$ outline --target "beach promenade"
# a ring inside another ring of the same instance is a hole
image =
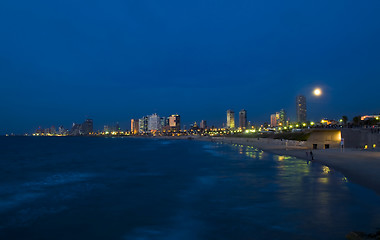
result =
[[[345,175],[349,181],[365,186],[373,190],[380,195],[380,151],[357,149],[349,149],[335,149],[313,150],[314,161],[335,169]],[[299,158],[307,160],[311,160],[310,153],[310,149],[305,147],[302,142],[271,139],[263,138],[259,139],[255,139],[224,137],[217,137],[213,138],[207,137],[196,138],[199,140],[251,146],[253,146],[259,149],[279,155],[293,156]]]

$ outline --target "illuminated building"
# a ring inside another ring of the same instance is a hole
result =
[[[120,122],[116,122],[115,129],[116,132],[120,132],[121,130],[119,123]]]
[[[271,114],[270,119],[270,123],[271,127],[276,127],[277,125],[278,116],[277,113],[275,114]]]
[[[161,124],[161,120],[159,116],[155,113],[153,114],[148,116],[148,131],[160,131],[162,129]]]
[[[200,128],[204,130],[205,129],[207,129],[207,122],[204,120],[202,120],[200,124]]]
[[[34,132],[38,135],[42,135],[44,132],[44,131],[41,127],[41,126]]]
[[[69,134],[73,136],[77,136],[82,135],[81,128],[81,124],[73,123],[72,127],[69,133]]]
[[[67,132],[66,131],[62,125],[60,126],[59,126],[58,130],[58,134],[63,135]]]
[[[339,123],[339,122],[334,120],[330,120],[325,118],[326,119],[322,119],[321,122],[322,125],[338,125]]]
[[[278,124],[281,126],[285,126],[287,125],[286,122],[286,113],[284,109],[281,109],[279,113],[279,120]]]
[[[131,119],[131,133],[134,134],[138,134],[139,130],[139,120],[137,119]]]
[[[139,131],[140,133],[144,133],[148,132],[148,116],[145,116],[140,119],[139,120]]]
[[[86,119],[84,123],[82,124],[81,125],[81,135],[88,135],[93,132],[93,120],[91,119]]]
[[[243,109],[239,112],[239,126],[240,128],[245,129],[247,128],[247,111]]]
[[[232,129],[236,128],[235,127],[234,111],[232,110],[227,110],[227,123],[226,127]]]
[[[373,119],[378,120],[380,119],[380,115],[363,115],[365,116],[361,116],[361,121],[369,120]]]
[[[302,95],[298,95],[296,99],[296,108],[297,118],[297,122],[299,122],[303,123],[307,121],[307,116],[306,101],[306,97]]]
[[[195,131],[199,129],[199,128],[196,122],[194,122],[194,123],[190,125],[190,130],[191,130]]]
[[[165,128],[164,127],[169,125],[168,118],[166,117],[161,117],[160,120],[161,129]]]
[[[179,131],[181,129],[180,126],[180,115],[176,114],[169,116],[169,126],[171,130]]]
[[[55,135],[56,134],[56,130],[55,126],[52,126],[50,129],[50,134]]]

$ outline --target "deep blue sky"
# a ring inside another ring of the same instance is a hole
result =
[[[254,123],[269,121],[270,114],[283,108],[294,118],[296,94],[303,93],[308,97],[308,114],[310,120],[319,120],[323,117],[338,118],[345,114],[351,118],[356,115],[380,112],[379,98],[380,74],[380,1],[338,1],[255,1],[193,0],[189,1],[167,0],[89,0],[85,1],[71,0],[44,1],[38,0],[1,0],[0,5],[0,76],[1,82],[0,105],[0,133],[30,131],[39,126],[63,125],[68,128],[72,122],[82,122],[88,115],[94,119],[96,128],[118,121],[123,128],[129,128],[130,118],[137,118],[155,112],[161,115],[180,113],[184,124],[205,119],[211,124],[220,124],[225,121],[225,111],[230,108],[237,112],[244,107],[248,112],[248,119]],[[324,89],[324,96],[316,100],[309,94],[316,85]]]

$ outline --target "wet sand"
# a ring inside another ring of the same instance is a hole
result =
[[[323,150],[313,150],[314,162],[317,162],[339,171],[347,177],[349,181],[362,185],[373,190],[380,195],[380,179],[379,175],[380,169],[380,152],[378,151],[358,149],[327,149]],[[311,160],[310,149],[304,147],[302,143],[298,143],[294,141],[283,141],[271,139],[259,139],[231,138],[208,138],[197,138],[198,140],[246,145],[255,147],[259,149],[279,155],[284,155],[291,156],[307,160]],[[306,152],[309,153],[307,156]]]

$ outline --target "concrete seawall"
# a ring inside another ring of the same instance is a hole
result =
[[[364,148],[366,144],[367,145],[369,149],[373,148],[375,143],[375,147],[380,147],[380,132],[376,129],[366,129],[360,128],[356,129],[344,128],[341,131],[344,142],[345,147],[350,148]]]

